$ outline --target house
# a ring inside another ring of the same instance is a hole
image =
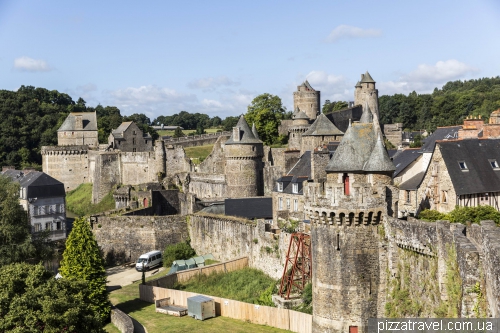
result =
[[[19,196],[21,205],[27,213],[31,226],[32,234],[44,230],[49,230],[49,239],[53,241],[66,239],[66,226],[65,193],[64,184],[42,172],[34,171],[4,170],[1,174],[20,184],[20,191]]]
[[[86,145],[92,148],[98,148],[99,145],[98,140],[98,134],[96,112],[71,112],[57,131],[58,139],[58,146],[82,146]]]
[[[472,139],[445,141],[437,141],[429,166],[418,192],[419,200],[419,209],[427,208],[437,210],[444,213],[452,211],[456,206],[467,207],[474,207],[482,205],[489,205],[500,211],[500,139],[486,139],[476,138]]]
[[[123,122],[120,126],[112,131],[108,138],[108,143],[110,148],[119,150],[123,152],[147,152],[153,150],[153,141],[151,136],[147,133],[143,133],[141,129],[133,122]]]

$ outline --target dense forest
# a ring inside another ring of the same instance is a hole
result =
[[[238,122],[238,117],[232,115],[222,120],[219,116],[210,117],[204,114],[181,111],[177,114],[158,117],[152,121],[144,114],[134,114],[130,116],[122,116],[119,109],[113,106],[105,106],[88,107],[83,99],[79,98],[76,102],[67,94],[30,86],[22,86],[16,91],[0,90],[0,166],[12,165],[18,168],[34,167],[40,169],[41,159],[40,150],[41,146],[57,144],[57,131],[69,112],[97,112],[100,143],[106,143],[111,130],[118,127],[123,121],[134,121],[145,131],[149,132],[156,139],[158,135],[151,125],[176,125],[187,129],[196,129],[203,132],[203,128],[218,128],[229,131]],[[500,108],[500,77],[462,81],[447,82],[441,89],[436,88],[432,94],[419,94],[415,92],[408,94],[383,95],[379,99],[381,122],[386,123],[402,122],[404,128],[410,130],[424,129],[434,131],[436,127],[461,124],[466,116],[470,115],[488,118],[491,112]],[[248,121],[257,122],[259,134],[263,136],[274,134],[259,126],[259,117],[250,117],[261,113],[254,110],[262,96],[267,96],[270,102],[272,95],[263,94],[257,97],[251,104],[247,113]],[[276,98],[279,107],[273,108],[268,106],[262,107],[266,111],[278,109],[276,119],[286,119],[289,115],[285,109],[281,110],[281,100]],[[346,102],[339,101],[335,102],[325,101],[324,108],[333,111],[345,107]],[[273,137],[265,141],[269,144],[277,140]]]
[[[436,88],[432,94],[420,94],[413,92],[407,95],[397,94],[391,96],[387,95],[379,97],[379,106],[381,123],[403,123],[403,128],[410,130],[417,130],[424,129],[433,131],[439,126],[449,126],[463,123],[463,119],[468,115],[481,116],[488,119],[491,112],[500,108],[500,76],[492,78],[486,78],[464,81],[455,81],[446,83],[441,89]]]

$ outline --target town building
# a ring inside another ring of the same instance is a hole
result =
[[[42,172],[25,170],[27,171],[22,171],[10,169],[2,172],[2,174],[20,185],[19,199],[20,204],[27,213],[31,228],[33,234],[46,230],[48,231],[49,239],[53,241],[62,240],[66,238],[66,220],[65,195],[64,184]]]

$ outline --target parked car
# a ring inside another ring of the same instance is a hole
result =
[[[151,251],[140,256],[136,263],[136,270],[141,272],[144,268],[145,272],[154,267],[163,265],[162,264],[162,255],[160,251]]]

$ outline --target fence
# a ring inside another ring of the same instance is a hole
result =
[[[217,316],[221,316],[250,322],[256,324],[265,325],[282,329],[289,330],[293,332],[308,333],[312,333],[312,315],[290,310],[246,303],[233,300],[205,295],[214,299]],[[188,292],[145,285],[139,285],[140,299],[147,302],[152,303],[157,299],[165,298],[169,297],[172,304],[187,307],[187,298],[198,295],[197,293]]]
[[[159,287],[166,288],[172,288],[178,282],[180,283],[188,281],[191,277],[202,275],[209,275],[215,272],[228,272],[238,270],[248,266],[248,257],[241,257],[221,263],[214,264],[207,266],[190,269],[186,270],[173,274],[164,276],[157,279],[146,282],[146,285]]]

